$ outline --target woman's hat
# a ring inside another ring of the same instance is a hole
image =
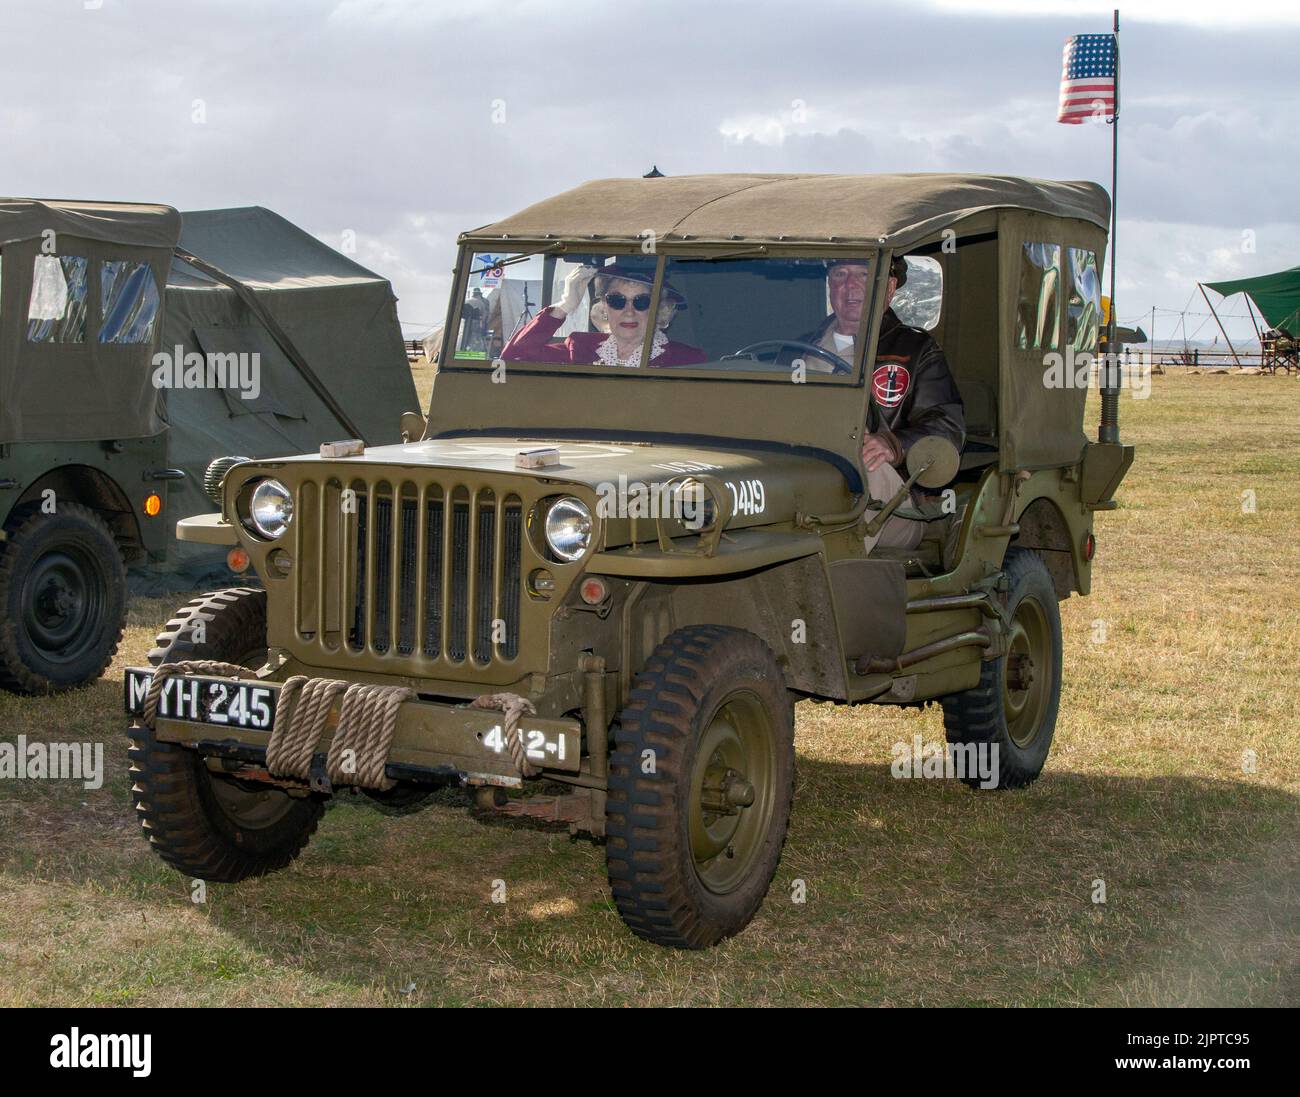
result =
[[[644,284],[648,287],[653,285],[655,270],[627,267],[616,263],[598,268],[596,278],[611,280],[622,280]],[[668,301],[679,306],[685,303],[685,298],[665,280],[661,289],[661,301]]]

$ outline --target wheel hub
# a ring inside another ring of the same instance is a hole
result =
[[[1042,729],[1050,703],[1050,687],[1053,660],[1049,627],[1046,613],[1036,599],[1027,596],[1017,606],[1010,631],[1007,654],[1004,659],[1003,702],[1006,721],[1011,739],[1020,747],[1026,748],[1035,741]]]
[[[93,564],[81,554],[71,551],[52,551],[36,562],[24,584],[24,623],[28,636],[46,659],[71,660],[94,639],[94,625],[102,604],[102,597],[94,591]]]
[[[1034,662],[1030,655],[1023,653],[1013,653],[1008,660],[1007,676],[1008,686],[1012,689],[1021,691],[1029,689],[1034,679]]]
[[[741,885],[761,847],[774,806],[773,780],[775,769],[774,734],[770,719],[759,699],[748,691],[740,691],[721,703],[701,736],[693,768],[689,808],[689,832],[691,851],[697,875],[705,887],[717,894],[726,894]]]
[[[755,797],[754,787],[743,774],[734,769],[714,766],[706,772],[700,803],[707,813],[715,815],[737,815],[741,809],[752,805]]]

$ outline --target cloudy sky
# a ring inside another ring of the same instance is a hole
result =
[[[991,172],[1110,182],[1110,129],[1054,123],[1063,44],[1069,34],[1109,30],[1111,5],[1075,0],[800,0],[489,0],[0,0],[0,166],[10,195],[159,201],[184,209],[259,204],[275,210],[335,246],[355,233],[356,259],[392,280],[411,335],[443,319],[456,235],[586,179],[643,174],[654,163],[667,173],[746,171],[861,172],[933,170]],[[1289,2],[1130,0],[1122,5],[1123,76],[1118,286],[1121,319],[1186,308],[1197,281],[1267,272],[1299,264],[1300,92],[1291,76],[1300,50],[1300,6]],[[1173,337],[1177,317],[1157,313],[1157,337]],[[1214,322],[1189,315],[1186,329],[1207,338]],[[1229,322],[1233,336],[1253,329],[1242,319]]]

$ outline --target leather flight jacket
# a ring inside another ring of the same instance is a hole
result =
[[[903,324],[890,307],[884,312],[870,384],[871,388],[867,427],[870,432],[883,435],[895,445],[895,466],[902,466],[911,445],[924,436],[937,435],[947,439],[961,452],[965,441],[965,424],[963,403],[942,349],[928,332]],[[831,338],[834,319],[832,315],[819,330],[803,340],[825,346]]]

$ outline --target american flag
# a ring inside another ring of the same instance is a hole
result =
[[[1113,119],[1116,110],[1117,46],[1115,36],[1111,34],[1085,34],[1070,37],[1066,42],[1057,122],[1069,124],[1078,124],[1094,118]]]

